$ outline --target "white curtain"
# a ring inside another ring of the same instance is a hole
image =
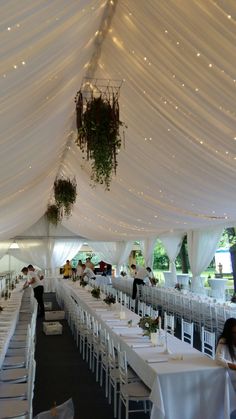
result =
[[[50,268],[53,270],[59,267],[65,263],[67,259],[71,260],[79,251],[83,243],[83,241],[76,239],[67,239],[63,238],[65,239],[50,239],[49,241],[50,243],[49,248],[51,249],[51,253]]]
[[[83,242],[77,239],[68,238],[58,239],[47,238],[43,239],[32,240],[26,239],[27,240],[19,239],[17,242],[20,248],[17,252],[18,257],[23,260],[27,260],[30,264],[36,265],[42,269],[53,271],[57,268],[64,264],[67,259],[71,259],[77,254],[81,247]]]
[[[8,240],[10,241],[7,240],[5,241],[0,242],[0,259],[7,253],[10,245],[12,241]]]
[[[151,270],[153,266],[154,254],[154,249],[156,242],[157,238],[155,237],[151,238],[149,238],[140,241],[140,245],[144,259],[145,259],[145,265],[151,268]]]
[[[192,279],[192,289],[196,290],[201,287],[200,278],[199,278],[201,274],[209,265],[214,256],[217,246],[222,234],[222,226],[217,228],[206,229],[202,230],[190,231],[187,234],[188,253],[190,266],[193,278]]]
[[[178,233],[171,233],[167,235],[164,235],[159,237],[162,242],[164,246],[170,262],[170,270],[172,273],[172,280],[173,286],[177,281],[175,261],[175,260],[180,250],[184,234],[185,233],[182,232]]]
[[[112,265],[117,265],[117,271],[119,272],[120,269],[122,265],[127,263],[127,260],[133,246],[133,241],[129,241],[127,242],[123,241],[121,242],[90,242],[89,244],[94,251],[98,253],[103,261],[108,263]]]
[[[49,265],[49,255],[48,240],[46,239],[28,239],[26,240],[22,239],[18,239],[17,242],[19,246],[19,251],[18,249],[15,253],[19,259],[24,260],[28,262],[28,264],[36,265],[42,269],[47,269]]]

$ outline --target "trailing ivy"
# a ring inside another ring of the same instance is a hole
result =
[[[65,179],[56,179],[54,183],[54,195],[56,203],[59,209],[64,208],[65,214],[67,217],[71,215],[72,207],[76,200],[77,193],[76,189],[77,187],[76,182],[75,180]]]
[[[84,100],[82,92],[80,90],[76,97],[76,105],[77,123],[78,137],[76,142],[84,154],[85,151],[87,160],[91,160],[91,178],[93,185],[97,184],[104,184],[106,190],[109,190],[113,174],[116,174],[117,164],[117,155],[121,146],[121,142],[120,127],[125,124],[119,120],[119,106],[117,97],[113,95],[112,99],[110,100],[101,96],[97,97],[92,97],[91,100]]]
[[[54,205],[48,205],[47,210],[45,214],[46,217],[49,222],[54,225],[57,226],[58,223],[61,222],[61,218],[60,209],[57,205],[53,204]]]

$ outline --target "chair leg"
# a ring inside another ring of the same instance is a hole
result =
[[[121,419],[121,397],[119,397],[118,413],[118,419]]]

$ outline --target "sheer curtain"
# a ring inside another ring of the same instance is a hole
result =
[[[145,265],[150,267],[152,270],[153,265],[154,255],[154,249],[156,242],[157,238],[155,237],[152,238],[148,238],[140,241],[140,245],[145,261]]]
[[[183,232],[179,233],[176,233],[165,235],[159,237],[162,242],[164,246],[170,262],[170,271],[172,274],[172,285],[174,285],[177,281],[176,271],[175,260],[180,250],[184,234],[183,235]]]
[[[59,267],[65,263],[67,259],[71,260],[79,251],[82,246],[83,242],[82,240],[74,239],[68,239],[64,238],[62,239],[49,239],[49,247],[51,250],[51,254],[50,267],[53,271],[54,269]]]
[[[19,246],[19,250],[17,250],[17,252],[19,259],[27,261],[29,265],[30,264],[35,265],[44,270],[48,268],[49,266],[49,255],[48,240],[46,239],[18,239],[17,242]]]
[[[127,263],[127,260],[133,246],[133,241],[122,241],[120,242],[91,242],[89,243],[92,249],[96,252],[100,254],[102,260],[112,265],[116,265],[118,273],[121,268],[121,266]]]
[[[47,238],[43,239],[34,240],[28,239],[26,240],[20,239],[16,241],[19,245],[19,249],[17,252],[18,257],[23,260],[27,260],[29,264],[36,265],[42,269],[47,270],[52,274],[55,270],[55,269],[64,264],[67,259],[72,259],[78,252],[83,244],[83,240],[68,238],[58,239]]]
[[[201,273],[208,267],[210,263],[213,258],[223,231],[222,227],[217,227],[219,228],[214,228],[201,230],[189,231],[187,234],[187,239],[188,251],[190,266],[193,278],[192,279],[192,290],[196,290],[200,288],[202,284],[200,278]]]
[[[10,241],[6,240],[8,241],[1,241],[0,244],[0,259],[7,253],[9,248],[12,241],[8,240]]]

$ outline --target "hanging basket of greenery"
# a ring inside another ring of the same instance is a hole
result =
[[[45,214],[46,217],[49,222],[54,225],[57,226],[57,224],[61,222],[61,216],[60,209],[57,205],[53,204],[54,205],[48,205],[47,210]]]
[[[109,85],[103,90],[97,85],[93,86],[93,90],[88,92],[88,90],[78,92],[76,98],[76,110],[78,137],[76,142],[84,154],[86,151],[86,158],[91,161],[91,178],[93,185],[97,184],[104,184],[106,190],[109,190],[113,174],[116,174],[117,164],[117,156],[122,144],[122,139],[120,133],[120,128],[125,124],[120,121],[118,97],[120,86],[116,87]],[[96,89],[94,93],[94,86]]]
[[[59,208],[64,208],[65,214],[66,216],[70,216],[71,214],[73,204],[75,203],[77,194],[76,189],[77,187],[75,179],[72,180],[68,179],[56,179],[54,183],[54,195],[56,203]]]

